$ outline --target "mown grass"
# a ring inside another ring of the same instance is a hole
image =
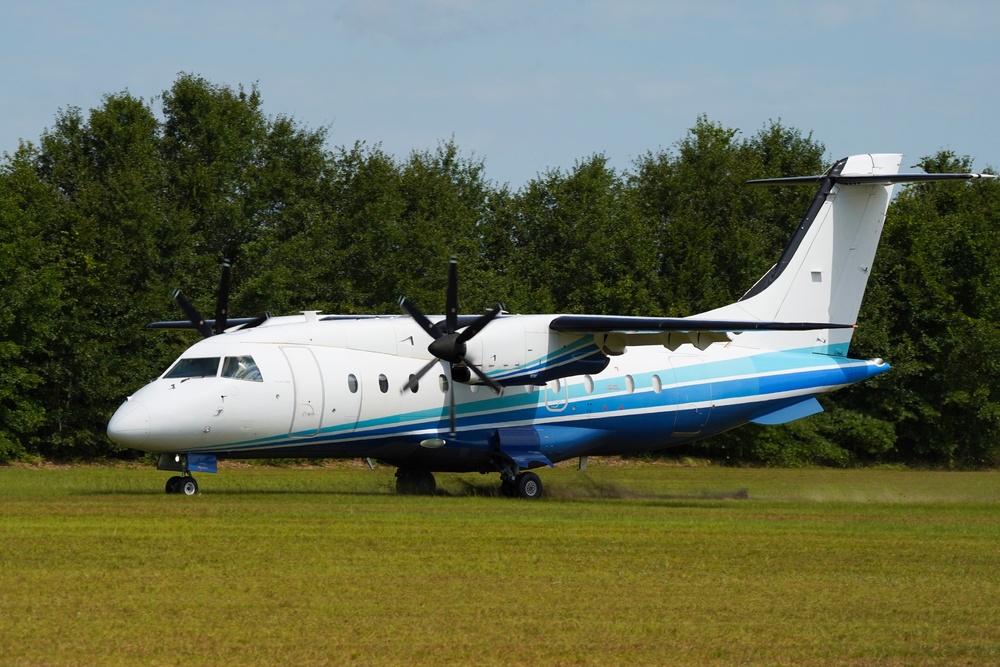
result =
[[[879,470],[752,470],[643,464],[591,464],[587,472],[564,467],[542,473],[550,496],[536,503],[494,497],[494,477],[438,475],[442,492],[434,497],[400,497],[392,494],[392,470],[341,465],[321,468],[228,468],[218,475],[200,475],[202,494],[192,498],[164,495],[165,473],[128,468],[0,469],[0,665],[411,665],[436,664],[905,665],[1000,664],[1000,478],[996,474]]]

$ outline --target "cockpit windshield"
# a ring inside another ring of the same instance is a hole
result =
[[[226,357],[222,369],[222,377],[248,381],[262,382],[263,380],[259,369],[254,360],[251,356],[245,355],[244,356]]]
[[[166,378],[180,378],[213,377],[217,375],[219,367],[220,358],[216,357],[214,358],[182,358],[162,377]]]

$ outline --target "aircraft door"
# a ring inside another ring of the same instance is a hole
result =
[[[698,435],[708,422],[712,406],[712,392],[702,360],[698,357],[676,355],[669,358],[674,374],[677,410],[672,436],[677,438],[692,437]]]
[[[298,347],[282,346],[281,349],[287,360],[292,372],[294,391],[294,408],[289,433],[303,437],[311,437],[317,434],[322,424],[324,401],[324,389],[321,371],[312,351],[306,347]]]

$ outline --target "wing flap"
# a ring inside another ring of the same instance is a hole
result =
[[[621,316],[580,315],[561,315],[550,321],[550,330],[562,333],[589,334],[603,337],[602,349],[608,355],[619,355],[624,353],[628,345],[661,345],[674,351],[687,343],[703,351],[715,343],[725,343],[732,340],[732,335],[748,331],[804,331],[854,328],[853,324],[798,322],[774,322],[719,320],[688,318],[664,318]]]

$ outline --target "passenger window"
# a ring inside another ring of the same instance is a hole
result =
[[[262,377],[258,367],[251,356],[245,355],[246,356],[227,357],[223,364],[222,373],[222,377],[255,382],[263,382]]]
[[[380,374],[378,380],[379,388],[382,393],[388,393],[388,379],[384,374]]]
[[[633,378],[630,374],[625,376],[626,386],[626,392],[629,394],[633,393],[635,389],[635,383]]]
[[[446,393],[448,390],[448,380],[446,376],[442,374],[443,375],[439,375],[439,386],[442,393]]]
[[[218,373],[220,358],[181,358],[163,377],[173,379],[180,378],[213,377]]]
[[[413,384],[411,384],[411,393],[417,393],[419,386],[419,382],[415,381],[416,376],[412,373],[409,377],[409,382]]]
[[[659,394],[662,390],[662,382],[659,376],[654,374],[652,377],[653,388],[655,393]]]
[[[348,386],[349,390],[352,394],[358,392],[359,386],[357,377],[353,374],[349,374],[347,379],[348,381]]]

